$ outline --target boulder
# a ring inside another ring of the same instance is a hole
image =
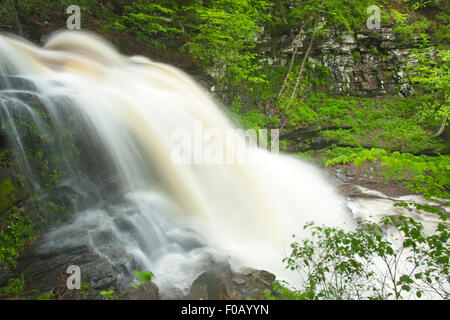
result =
[[[276,276],[267,271],[248,268],[241,272],[233,272],[229,266],[219,270],[212,270],[201,274],[193,283],[189,293],[184,299],[205,300],[237,300],[256,299],[258,300],[265,299],[265,291],[271,291]]]

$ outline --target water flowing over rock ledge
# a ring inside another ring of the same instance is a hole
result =
[[[21,258],[16,273],[22,274],[25,283],[24,294],[16,299],[27,299],[57,291],[56,299],[67,299],[71,300],[86,299],[105,299],[100,293],[104,290],[114,290],[114,298],[119,299],[142,300],[176,299],[201,300],[230,300],[265,299],[265,291],[271,291],[275,276],[268,271],[245,268],[241,271],[234,271],[228,262],[216,263],[212,261],[207,271],[201,273],[194,281],[188,291],[184,295],[175,289],[169,289],[162,292],[154,282],[145,283],[143,288],[133,288],[133,275],[118,277],[124,270],[118,270],[105,259],[90,251],[87,246],[73,244],[72,248],[65,248],[64,252],[56,252],[41,254],[37,250],[33,250]],[[74,264],[80,266],[82,277],[82,288],[69,290],[65,284],[69,275],[66,272],[68,266]],[[29,295],[25,294],[33,292]]]

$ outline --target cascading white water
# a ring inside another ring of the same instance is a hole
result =
[[[288,280],[289,275],[284,273],[281,261],[294,234],[301,235],[302,226],[307,222],[345,227],[352,227],[353,221],[332,188],[314,167],[286,155],[273,154],[265,150],[248,147],[248,152],[257,154],[259,161],[254,163],[210,164],[181,164],[173,162],[172,153],[177,146],[172,134],[178,130],[193,132],[199,122],[203,128],[225,133],[235,127],[207,93],[185,74],[175,68],[140,57],[125,57],[96,36],[82,32],[62,32],[51,37],[42,49],[21,40],[0,36],[0,73],[26,79],[36,87],[36,93],[58,128],[58,122],[61,117],[59,104],[52,102],[55,97],[66,102],[64,112],[73,113],[81,123],[87,139],[95,140],[105,151],[89,150],[93,158],[105,154],[118,176],[120,193],[124,196],[122,203],[88,208],[81,212],[73,224],[56,230],[47,246],[63,246],[70,230],[89,229],[90,244],[98,253],[111,259],[112,252],[120,252],[156,274],[156,282],[163,287],[172,285],[181,289],[187,288],[202,270],[205,255],[210,255],[213,248],[247,266],[266,269]],[[233,158],[234,151],[231,144],[224,143],[223,153]],[[97,236],[107,229],[111,235],[106,242]],[[67,158],[67,170],[82,170]],[[117,220],[127,219],[128,229],[118,228]],[[194,250],[185,248],[191,243],[207,243]],[[37,114],[32,119],[40,120]]]

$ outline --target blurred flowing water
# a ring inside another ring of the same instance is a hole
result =
[[[179,129],[192,133],[197,122],[205,128],[223,132],[236,129],[219,106],[189,76],[170,66],[153,62],[143,57],[124,57],[106,42],[96,36],[82,32],[64,32],[53,35],[41,49],[21,39],[0,36],[0,117],[3,134],[20,163],[20,169],[28,187],[42,196],[47,192],[35,162],[30,160],[29,147],[34,139],[20,129],[18,121],[31,123],[40,137],[57,157],[58,172],[64,172],[57,185],[58,190],[70,191],[70,199],[77,212],[72,220],[49,231],[39,249],[42,253],[85,245],[108,260],[118,273],[125,275],[134,270],[151,270],[156,276],[155,281],[163,291],[170,288],[185,292],[193,281],[207,266],[211,258],[232,261],[234,266],[244,265],[268,270],[287,280],[291,277],[283,268],[281,261],[294,234],[301,235],[303,225],[309,221],[332,226],[353,227],[353,219],[331,186],[316,168],[291,157],[248,146],[245,150],[260,159],[254,163],[207,164],[202,163],[182,164],[173,162],[172,153],[177,144],[172,134]],[[236,156],[233,146],[224,141],[223,152],[233,160]],[[237,132],[236,137],[243,141],[244,137]],[[73,144],[82,152],[73,152]]]

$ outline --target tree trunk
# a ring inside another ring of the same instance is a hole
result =
[[[298,87],[300,83],[302,73],[313,44],[315,37],[318,21],[320,16],[318,15],[315,20],[314,24],[312,37],[309,45],[303,59],[298,76],[297,77],[295,85],[293,89],[288,103],[286,107],[286,111],[290,112],[285,117],[281,124],[280,128],[279,128],[278,132],[272,141],[273,141],[272,144],[279,139],[280,134],[295,110],[296,109],[291,107],[291,106],[297,91]]]
[[[275,101],[278,101],[283,92],[290,74],[292,70],[293,65],[295,60],[295,57],[299,48],[300,44],[300,42],[303,31],[309,20],[310,19],[307,19],[300,29],[297,38],[297,42],[293,53],[291,59],[289,67],[283,82],[281,89],[280,89]]]
[[[442,120],[441,125],[439,130],[435,135],[434,137],[436,138],[440,136],[444,131],[446,126],[447,118],[445,115]]]

